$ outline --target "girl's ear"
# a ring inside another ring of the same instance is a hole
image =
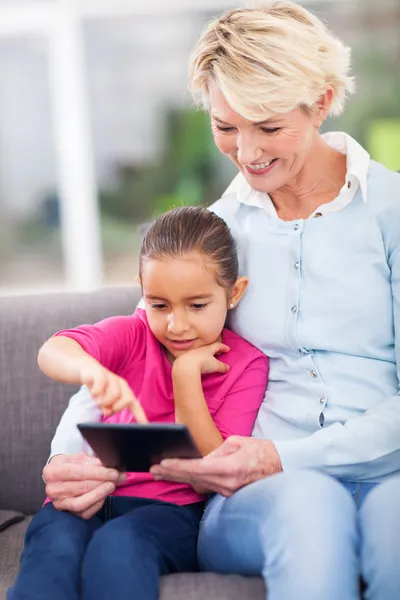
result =
[[[229,301],[228,308],[232,309],[235,308],[240,301],[247,287],[249,282],[248,278],[243,276],[238,278],[234,284],[232,288]]]

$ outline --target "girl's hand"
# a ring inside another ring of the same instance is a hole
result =
[[[186,372],[196,370],[200,371],[200,374],[215,373],[213,372],[225,373],[229,370],[229,366],[216,358],[216,355],[223,353],[228,353],[231,349],[226,345],[216,341],[215,343],[192,350],[190,350],[176,359],[173,365],[173,372],[174,376],[178,372]]]
[[[148,421],[145,413],[139,402],[135,397],[129,385],[124,379],[113,373],[94,360],[90,360],[83,364],[80,371],[80,377],[81,383],[87,386],[90,391],[93,398],[97,403],[105,416],[118,412],[126,408],[130,409],[138,423],[147,423]]]

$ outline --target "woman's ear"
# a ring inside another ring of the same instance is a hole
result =
[[[334,96],[334,92],[332,86],[328,85],[323,95],[319,99],[316,103],[314,107],[314,122],[315,126],[319,128],[328,116],[331,108]]]
[[[248,278],[243,276],[238,278],[234,284],[231,291],[228,307],[231,309],[235,308],[240,301],[247,287],[249,282]]]
[[[135,277],[135,281],[141,286],[141,280],[140,275],[138,275]]]

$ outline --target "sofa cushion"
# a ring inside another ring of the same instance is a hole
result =
[[[186,573],[166,576],[161,578],[161,585],[160,600],[205,600],[209,599],[218,600],[242,600],[246,598],[253,600],[265,600],[265,588],[261,579],[252,577],[248,578],[236,575],[222,575],[210,573]],[[22,522],[13,525],[0,533],[0,600],[6,600],[7,589],[11,586],[17,574],[20,556],[22,550],[25,533],[30,521],[28,517]]]
[[[1,465],[0,508],[20,511],[26,514],[32,514],[38,510],[44,498],[44,488],[40,472],[49,454],[52,435],[70,396],[77,388],[52,381],[43,375],[37,366],[37,353],[39,348],[55,331],[85,323],[92,323],[111,315],[132,313],[141,295],[140,286],[133,286],[129,288],[106,288],[92,293],[70,293],[7,297],[0,297],[0,461]]]
[[[7,590],[14,580],[16,576],[19,564],[19,561],[23,546],[24,536],[30,521],[30,518],[24,518],[24,520],[7,528],[0,532],[0,600],[5,600]]]
[[[253,600],[265,600],[265,588],[261,578],[249,577],[244,577],[237,575],[222,575],[210,573],[185,573],[161,577],[161,583],[160,600],[206,600],[210,598],[214,600],[242,600],[246,598]],[[0,533],[0,600],[6,600],[6,592],[15,579],[23,546],[25,532],[30,522],[30,518],[25,518],[24,521],[10,527]]]
[[[241,600],[245,599],[254,600],[265,600],[265,587],[262,579],[257,577],[245,577],[237,575],[225,575],[210,573],[183,573],[181,574],[171,575],[161,578],[161,589],[160,600]]]

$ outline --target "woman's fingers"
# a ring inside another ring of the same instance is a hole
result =
[[[226,439],[223,444],[222,444],[213,451],[204,457],[204,460],[210,460],[218,458],[232,454],[238,451],[241,447],[241,442],[242,438],[238,436],[233,436]]]
[[[115,484],[108,482],[106,483],[102,483],[83,495],[74,497],[67,497],[54,502],[53,501],[54,507],[58,510],[68,511],[77,514],[82,514],[92,509],[101,503],[101,506],[103,504],[105,499],[108,495],[112,494],[115,489]]]
[[[104,503],[104,500],[100,500],[99,502],[93,505],[84,511],[80,513],[78,513],[78,516],[83,519],[87,520],[93,517],[102,507]]]

